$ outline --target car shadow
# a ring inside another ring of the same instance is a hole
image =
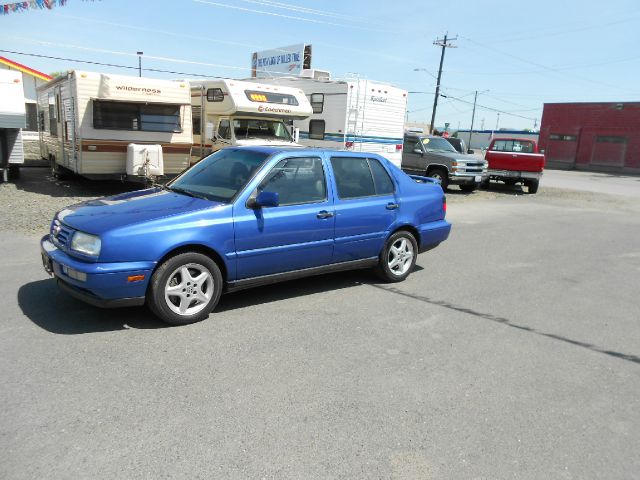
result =
[[[158,319],[145,307],[133,307],[114,309],[101,309],[77,300],[60,290],[53,279],[45,279],[24,284],[18,291],[18,304],[24,315],[41,328],[51,333],[63,335],[73,335],[138,329],[172,328]],[[313,294],[354,287],[364,284],[379,284],[383,282],[370,270],[356,270],[345,272],[315,276],[299,280],[278,283],[223,295],[213,315],[217,312],[227,312]],[[423,267],[416,265],[413,272],[422,271]]]

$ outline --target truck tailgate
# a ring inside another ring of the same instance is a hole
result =
[[[542,172],[545,162],[544,154],[532,153],[520,153],[493,151],[487,151],[485,158],[489,163],[488,168],[491,170],[508,170],[534,172]]]

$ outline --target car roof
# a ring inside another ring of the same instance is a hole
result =
[[[344,150],[338,149],[324,148],[302,147],[262,146],[232,146],[227,148],[242,150],[247,150],[262,153],[270,156],[275,154],[284,153],[291,153],[311,155],[326,152],[331,153],[335,153],[346,156],[362,157],[364,156],[380,158],[379,154],[373,152]]]

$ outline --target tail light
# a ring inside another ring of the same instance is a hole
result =
[[[398,151],[402,151],[403,147],[403,145],[401,144],[396,144],[395,146],[395,150]]]
[[[443,211],[446,216],[447,208],[446,198],[444,195],[443,198]]]
[[[346,149],[353,148],[354,142],[352,141],[347,141],[345,143],[345,147],[348,148]]]

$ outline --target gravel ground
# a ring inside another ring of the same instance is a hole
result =
[[[65,207],[78,202],[138,189],[140,184],[126,184],[116,181],[91,181],[80,178],[62,181],[51,177],[47,168],[31,167],[22,169],[21,178],[15,183],[0,184],[0,203],[3,207],[0,211],[0,227],[4,230],[18,231],[29,234],[40,235],[47,232],[54,213]],[[465,193],[454,187],[447,191],[447,204],[452,205],[481,200],[495,200],[510,196],[515,198],[528,196],[520,186],[511,187],[494,183],[490,190]],[[615,197],[583,191],[578,191],[555,188],[545,188],[543,184],[539,192],[535,197],[538,202],[565,200],[571,202],[579,202],[583,208],[594,202],[616,202]]]

